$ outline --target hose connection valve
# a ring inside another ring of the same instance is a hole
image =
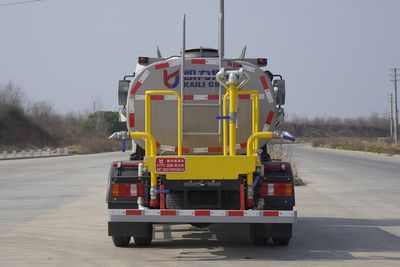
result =
[[[226,70],[222,67],[219,72],[216,74],[216,78],[219,83],[224,87],[227,89],[230,84],[234,84],[234,83],[238,84],[238,89],[240,89],[247,85],[248,82],[250,78],[248,74],[245,72],[243,68],[241,68],[237,70]],[[228,75],[228,81],[226,78]],[[240,83],[238,82],[241,81]]]
[[[293,135],[286,131],[274,131],[273,133],[273,137],[276,138],[280,138],[290,141],[294,142],[295,140],[296,142],[296,138]]]

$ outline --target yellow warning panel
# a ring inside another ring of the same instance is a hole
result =
[[[167,179],[172,180],[202,180],[225,179],[233,180],[238,179],[239,174],[244,174],[253,173],[256,169],[257,165],[257,156],[248,156],[244,155],[234,156],[213,155],[199,156],[193,156],[149,156],[145,164],[149,168],[150,172],[154,172],[158,174],[165,174]]]

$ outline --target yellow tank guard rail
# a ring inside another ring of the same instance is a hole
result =
[[[270,139],[273,138],[273,132],[258,132],[253,134],[248,138],[247,145],[247,156],[256,156],[257,154],[257,149],[253,149],[257,141],[258,144],[258,140],[262,138]],[[252,185],[253,183],[253,174],[254,173],[251,172],[247,173],[247,183],[248,185]]]
[[[177,143],[178,149],[178,156],[182,156],[182,126],[181,128],[182,122],[181,100],[181,96],[176,92],[172,90],[150,90],[145,92],[145,132],[149,134],[150,134],[151,128],[151,95],[175,95],[177,98],[178,112],[177,110],[178,116],[178,127],[177,131],[178,139],[178,145]],[[147,141],[146,142],[146,153],[147,155],[147,150],[150,149]]]
[[[146,156],[155,157],[156,155],[156,142],[154,138],[150,133],[142,132],[130,132],[128,136],[132,139],[138,138],[143,139],[145,139],[146,143],[146,145],[149,144],[149,150],[146,150]],[[152,171],[151,174],[151,187],[156,187],[157,183],[157,180],[156,173]]]

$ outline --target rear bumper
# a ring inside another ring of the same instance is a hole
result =
[[[163,223],[295,223],[297,220],[297,211],[277,210],[166,210],[148,209],[144,210],[132,209],[109,209],[109,222],[140,222]]]

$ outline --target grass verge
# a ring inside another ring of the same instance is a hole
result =
[[[320,138],[312,140],[312,145],[315,147],[320,147],[336,149],[347,150],[370,152],[381,154],[386,154],[391,155],[400,154],[400,144],[396,144],[392,142],[385,140],[373,138],[369,139],[352,138],[348,138],[342,137],[335,138],[329,137],[331,138]]]

